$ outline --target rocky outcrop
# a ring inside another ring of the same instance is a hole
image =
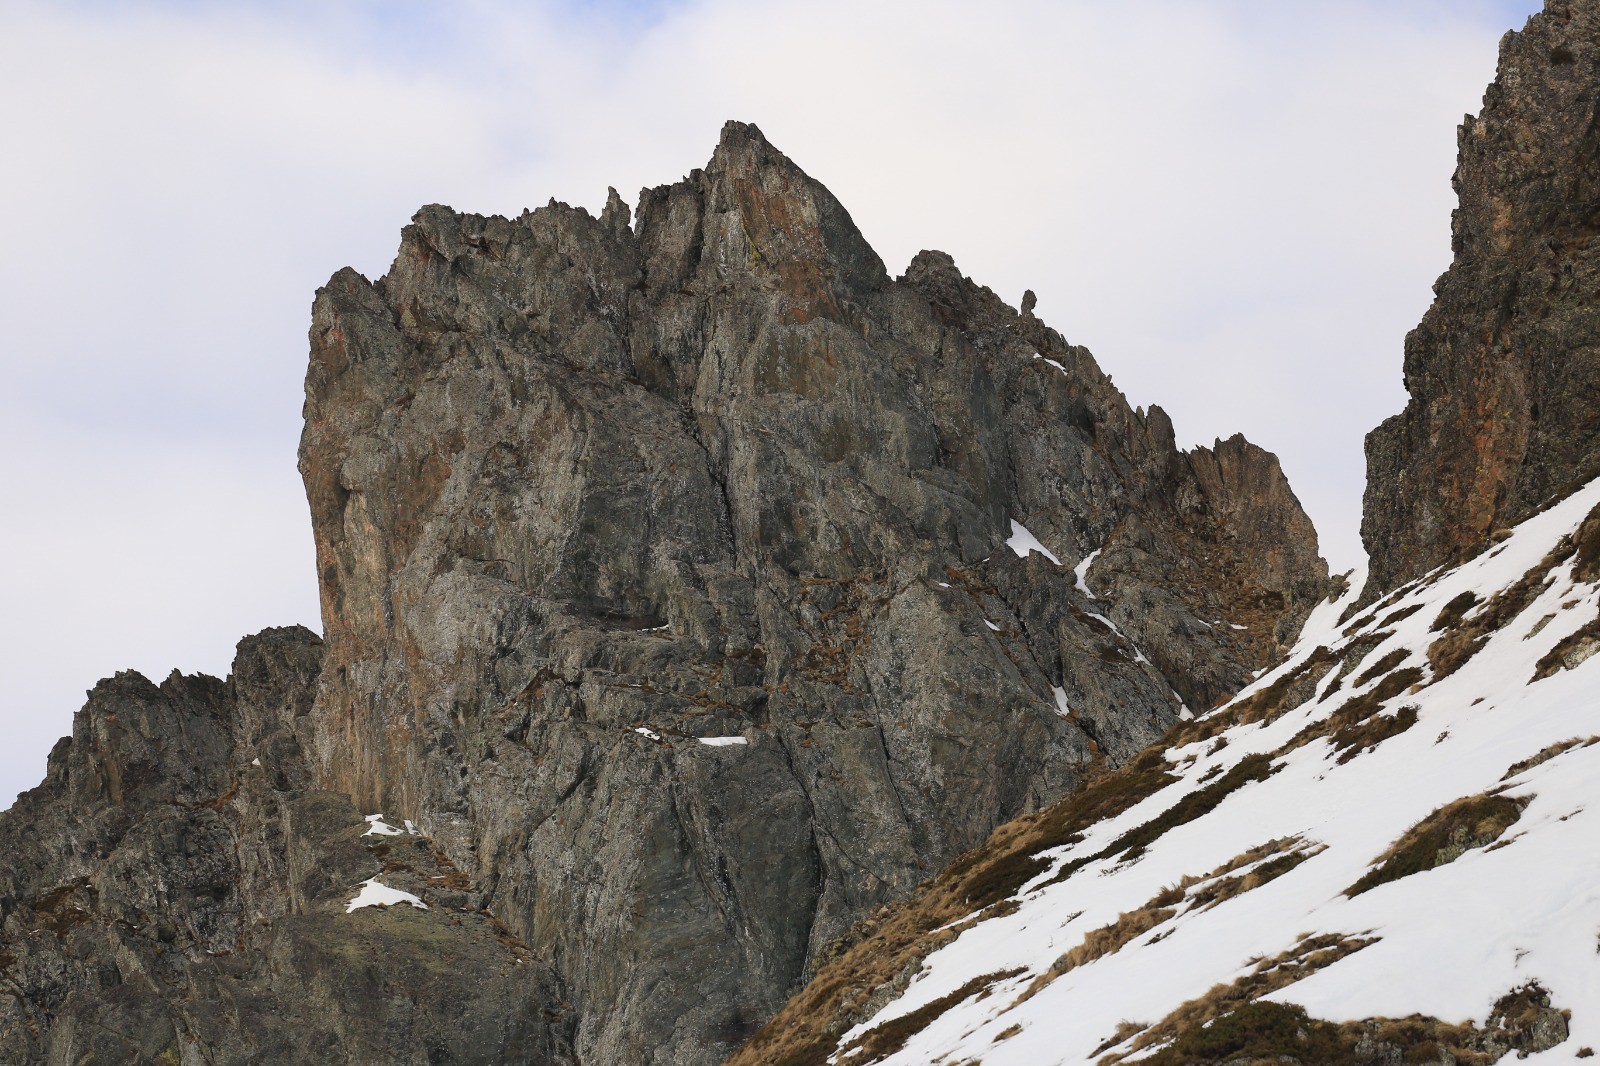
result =
[[[406,230],[393,268],[376,283],[346,269],[316,295],[301,459],[316,536],[327,644],[320,690],[303,736],[318,784],[427,826],[445,857],[484,890],[480,902],[549,964],[575,1019],[575,1053],[582,1063],[714,1063],[776,1010],[856,917],[899,897],[1005,820],[1061,797],[1091,765],[1127,759],[1191,708],[1210,708],[1276,655],[1328,584],[1312,530],[1271,455],[1238,438],[1183,453],[1162,410],[1133,410],[1085,350],[962,276],[947,255],[925,251],[893,279],[835,198],[746,125],[730,122],[708,167],[642,196],[635,219],[614,192],[600,218],[557,203],[510,220],[426,207]]]
[[[1369,434],[1363,537],[1372,562],[1369,594],[1377,594],[1482,547],[1493,536],[1600,473],[1600,265],[1595,238],[1600,232],[1600,85],[1595,66],[1600,60],[1600,6],[1589,0],[1550,0],[1521,33],[1508,34],[1502,43],[1498,77],[1485,96],[1482,113],[1461,125],[1455,186],[1461,199],[1453,224],[1454,263],[1435,285],[1436,301],[1405,345],[1406,409]]]
[[[390,1063],[560,1061],[567,1055],[569,1023],[547,967],[480,909],[466,884],[421,835],[367,836],[370,826],[344,796],[313,789],[299,743],[319,672],[322,641],[304,629],[269,630],[242,642],[229,680],[174,674],[158,686],[130,671],[100,683],[51,757],[47,778],[0,817],[0,1062],[11,1063]],[[346,910],[363,880],[378,877],[430,905]]]

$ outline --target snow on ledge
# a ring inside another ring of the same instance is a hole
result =
[[[1026,558],[1031,552],[1037,551],[1058,566],[1062,565],[1059,559],[1022,525],[1013,519],[1010,523],[1012,534],[1006,543],[1018,557]]]
[[[365,821],[369,823],[369,828],[362,836],[396,836],[405,834],[406,830],[387,824],[384,820],[381,812],[365,816]]]
[[[408,904],[416,908],[425,910],[429,907],[415,895],[382,884],[374,877],[362,883],[361,888],[357,895],[347,903],[346,914],[352,913],[356,910],[368,907],[385,907],[402,904]]]
[[[1086,583],[1087,574],[1103,549],[1097,548],[1082,560],[1074,569],[1077,589],[1091,599],[1097,598]]]
[[[701,744],[714,747],[721,747],[745,745],[749,742],[742,736],[719,736],[717,737],[705,737],[697,738]]]

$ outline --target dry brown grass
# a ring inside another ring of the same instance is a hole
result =
[[[1013,1005],[1025,1002],[1064,974],[1121,950],[1127,944],[1180,914],[1180,908],[1205,910],[1274,880],[1321,851],[1322,847],[1308,848],[1300,837],[1278,838],[1242,853],[1204,875],[1189,875],[1163,890],[1140,907],[1122,914],[1113,922],[1090,931],[1080,943],[1062,955],[1020,995]],[[1259,862],[1255,868],[1237,876],[1227,876]]]
[[[866,1066],[901,1051],[909,1039],[926,1028],[950,1009],[969,999],[982,998],[993,985],[1017,975],[1023,971],[1014,970],[987,974],[973,979],[958,989],[915,1010],[889,1020],[863,1033],[842,1050],[841,1066]]]
[[[1365,670],[1351,683],[1353,687],[1358,688],[1379,677],[1389,673],[1397,667],[1410,654],[1406,648],[1397,648],[1386,654]]]
[[[1511,765],[1500,780],[1506,781],[1517,775],[1544,763],[1574,748],[1591,746],[1600,742],[1600,736],[1593,736],[1587,739],[1573,738],[1547,746],[1536,754]]]
[[[1415,707],[1403,708],[1394,716],[1380,717],[1379,713],[1387,701],[1407,692],[1424,679],[1423,671],[1417,667],[1406,667],[1388,674],[1371,689],[1352,698],[1327,717],[1310,723],[1274,754],[1278,757],[1323,737],[1329,737],[1335,749],[1341,753],[1339,762],[1346,762],[1361,752],[1409,728],[1418,720]]]
[[[1564,669],[1572,668],[1600,651],[1600,613],[1593,619],[1562,640],[1539,660],[1530,683],[1547,678]]]
[[[1464,591],[1446,603],[1430,627],[1430,632],[1439,632],[1457,628],[1467,612],[1483,601],[1472,591]]]
[[[1465,593],[1449,603],[1434,626],[1443,633],[1428,649],[1428,659],[1433,671],[1433,680],[1438,681],[1456,672],[1486,644],[1491,636],[1529,607],[1554,581],[1551,571],[1575,554],[1577,548],[1573,536],[1566,536],[1539,562],[1514,583],[1499,592],[1467,619],[1464,615],[1467,607],[1452,613],[1451,606],[1464,601]]]
[[[1345,894],[1352,897],[1398,879],[1448,864],[1466,852],[1493,843],[1518,819],[1531,797],[1513,798],[1485,793],[1459,799],[1436,810],[1408,830],[1374,861],[1377,865],[1350,887]]]
[[[1169,1045],[1142,1061],[1153,1066],[1215,1066],[1218,1062],[1297,1066],[1369,1066],[1376,1063],[1452,1063],[1456,1066],[1487,1066],[1514,1050],[1520,1058],[1565,1040],[1567,1013],[1551,1009],[1548,994],[1535,983],[1512,991],[1498,1001],[1482,1028],[1471,1023],[1454,1024],[1419,1015],[1398,1019],[1378,1018],[1335,1024],[1310,1017],[1302,1007],[1292,1004],[1258,1001],[1247,1003],[1208,1023],[1184,1028]]]
[[[1157,905],[1166,894],[1157,897],[1140,908],[1122,914],[1116,921],[1090,931],[1082,942],[1063,954],[1018,997],[1013,1006],[1028,1000],[1064,974],[1118,951],[1133,940],[1170,919],[1178,913],[1172,904],[1184,899],[1184,892],[1177,890],[1177,899],[1164,905]]]
[[[1586,517],[1575,535],[1576,544],[1574,570],[1575,579],[1582,582],[1593,582],[1600,581],[1600,505],[1597,505]]]
[[[1186,1032],[1196,1031],[1273,991],[1286,987],[1376,942],[1377,938],[1352,937],[1340,934],[1323,934],[1304,938],[1294,947],[1273,958],[1263,960],[1249,973],[1226,985],[1217,985],[1201,996],[1185,1002],[1160,1021],[1145,1029],[1131,1044],[1126,1052],[1106,1056],[1098,1060],[1101,1066],[1113,1066],[1127,1057],[1154,1045],[1173,1042]]]
[[[1309,845],[1299,838],[1280,838],[1241,856],[1245,861],[1234,860],[1233,869],[1259,862],[1257,866],[1237,876],[1225,876],[1233,871],[1214,872],[1190,894],[1192,907],[1198,910],[1208,909],[1260,887],[1290,872],[1302,863],[1326,850],[1324,845]],[[1276,855],[1263,863],[1259,861],[1269,855]]]

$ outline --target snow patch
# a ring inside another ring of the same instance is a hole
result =
[[[653,741],[659,741],[662,739],[661,735],[646,727],[638,726],[633,731]]]
[[[1074,569],[1077,589],[1091,599],[1096,598],[1094,593],[1088,587],[1086,580],[1089,571],[1103,549],[1097,548],[1082,560]]]
[[[347,914],[366,907],[385,907],[406,904],[425,911],[429,906],[418,897],[410,893],[384,885],[374,877],[362,883],[360,890],[354,898],[347,903],[346,910]]]
[[[1052,686],[1052,692],[1058,712],[1062,717],[1068,717],[1072,712],[1068,704],[1065,691],[1059,687]]]
[[[1037,552],[1045,556],[1052,563],[1058,566],[1062,565],[1058,557],[1047,548],[1025,527],[1013,519],[1010,523],[1012,534],[1006,543],[1018,557],[1026,558],[1031,552]]]
[[[1001,632],[1001,627],[988,619],[983,619],[985,625],[992,631],[997,632]]]
[[[714,747],[723,747],[741,745],[745,745],[749,742],[742,736],[719,736],[717,737],[705,737],[697,738],[701,744]]]
[[[370,826],[363,836],[394,836],[403,835],[405,830],[390,825],[385,822],[381,813],[366,815],[365,820]]]

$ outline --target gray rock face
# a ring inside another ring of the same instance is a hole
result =
[[[469,900],[423,836],[365,837],[369,826],[344,796],[312,789],[295,728],[306,724],[320,665],[322,642],[304,629],[271,630],[242,642],[229,681],[174,674],[158,686],[129,671],[97,685],[76,720],[73,736],[56,745],[46,779],[0,818],[0,1059],[6,1063],[316,1063],[551,1062],[567,1060],[569,1024],[548,969]],[[345,911],[361,882],[375,876],[430,903],[428,911],[406,906]]]
[[[547,963],[574,1020],[574,1054],[585,1065],[715,1063],[787,999],[825,946],[868,910],[898,897],[1005,820],[1062,796],[1095,760],[1124,760],[1178,719],[1180,703],[1209,708],[1270,660],[1328,585],[1312,530],[1271,455],[1238,438],[1182,453],[1164,412],[1133,410],[1085,350],[961,276],[947,255],[925,251],[893,279],[835,199],[748,126],[730,122],[707,169],[642,194],[636,220],[615,194],[599,219],[557,203],[511,220],[425,207],[406,230],[392,270],[376,283],[342,270],[316,295],[301,456],[318,549],[327,650],[315,705],[296,726],[318,785],[424,825],[495,916]],[[1061,561],[1007,548],[1019,523]]]
[[[1406,409],[1374,430],[1367,439],[1368,479],[1362,534],[1373,564],[1368,589],[1372,596],[1484,547],[1497,530],[1511,527],[1600,473],[1600,264],[1595,255],[1596,218],[1600,216],[1600,79],[1597,75],[1600,8],[1593,0],[1551,0],[1524,30],[1502,40],[1498,77],[1486,93],[1482,113],[1461,125],[1455,186],[1461,200],[1453,222],[1454,262],[1435,285],[1436,301],[1405,343],[1405,382],[1411,397]]]

